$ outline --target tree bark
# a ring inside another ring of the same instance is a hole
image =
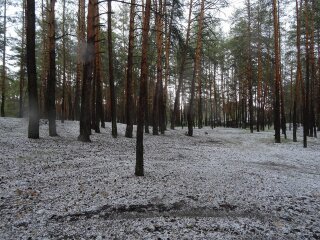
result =
[[[144,176],[144,169],[143,146],[143,133],[144,117],[144,113],[146,104],[146,100],[147,84],[146,86],[148,75],[148,45],[149,39],[148,35],[150,26],[150,20],[151,0],[146,0],[146,4],[145,8],[143,21],[142,38],[142,45],[141,68],[140,91],[139,97],[138,112],[137,132],[136,151],[136,157],[135,176]]]
[[[77,36],[78,44],[77,49],[77,63],[76,82],[75,91],[74,110],[74,115],[76,120],[80,120],[80,102],[82,75],[83,77],[83,48],[85,44],[85,0],[79,0],[78,17],[78,29]]]
[[[275,80],[274,85],[275,83],[274,94],[275,98],[274,107],[274,122],[275,136],[275,140],[276,144],[281,142],[280,135],[280,80],[281,82],[280,75],[280,66],[279,45],[279,32],[278,28],[277,5],[277,0],[273,0],[273,11],[274,31],[274,40],[275,60]]]
[[[29,112],[28,138],[37,139],[39,138],[39,117],[38,100],[37,83],[36,70],[35,47],[35,0],[26,0],[26,27],[27,49],[27,66],[28,86]]]
[[[83,70],[82,94],[81,99],[80,127],[80,134],[77,140],[85,142],[90,142],[91,126],[90,100],[91,92],[91,86],[93,74],[93,68],[94,54],[95,56],[94,49],[94,10],[95,0],[89,0],[88,6],[87,25],[87,41],[84,59]]]
[[[47,94],[46,98],[47,102],[47,108],[49,124],[49,135],[52,136],[57,136],[56,127],[56,107],[55,103],[56,97],[55,98],[56,78],[56,66],[55,59],[56,55],[55,48],[55,4],[56,0],[51,0],[50,5],[48,9],[49,13],[48,31],[49,49],[49,65],[47,81]]]
[[[117,124],[116,120],[117,118],[116,103],[116,99],[114,82],[113,61],[113,55],[112,34],[112,20],[111,16],[112,12],[111,5],[111,0],[108,0],[108,29],[107,33],[108,43],[109,73],[110,92],[111,110],[112,131],[112,137],[117,137]]]
[[[135,0],[131,0],[130,11],[130,16],[129,37],[128,51],[127,66],[127,70],[126,101],[126,129],[125,136],[129,138],[132,138],[133,132],[133,105],[134,107],[133,100],[133,88],[132,90],[133,81],[132,77],[133,71],[133,58],[134,42],[135,12]]]

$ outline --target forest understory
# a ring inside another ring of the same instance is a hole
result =
[[[312,138],[308,139],[308,149],[302,146],[302,128],[299,128],[298,143],[292,142],[292,132],[288,130],[288,139],[279,144],[274,144],[274,130],[252,133],[248,130],[221,128],[212,128],[195,129],[193,137],[185,136],[186,128],[166,131],[165,135],[157,136],[145,134],[145,177],[134,176],[136,138],[124,138],[125,125],[118,124],[118,138],[111,137],[111,124],[107,123],[101,134],[92,134],[90,144],[77,141],[79,133],[79,123],[70,121],[63,123],[57,122],[58,137],[48,137],[48,124],[42,119],[40,123],[40,140],[28,139],[26,135],[28,123],[26,119],[0,118],[0,239],[320,239],[320,143],[318,139]]]

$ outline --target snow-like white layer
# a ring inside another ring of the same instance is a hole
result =
[[[186,129],[169,130],[162,136],[145,135],[145,177],[134,177],[135,155],[135,139],[124,138],[125,125],[118,124],[119,138],[112,138],[110,123],[101,133],[91,135],[92,143],[84,143],[77,141],[79,127],[78,122],[67,121],[63,124],[57,121],[57,130],[60,137],[49,137],[46,121],[41,121],[40,132],[41,138],[37,140],[27,139],[27,120],[0,117],[0,239],[92,239],[272,239],[320,239],[320,141],[309,137],[308,148],[303,148],[301,134],[298,143],[293,143],[291,139],[292,132],[288,132],[288,139],[279,144],[273,143],[273,130],[250,134],[248,130],[216,128],[195,129],[193,138],[185,135]]]

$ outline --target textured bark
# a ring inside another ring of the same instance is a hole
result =
[[[28,86],[29,112],[28,138],[32,138],[35,139],[39,138],[39,115],[38,102],[37,83],[36,70],[35,47],[35,0],[26,0],[26,27],[27,49],[27,66]]]
[[[49,135],[52,136],[57,136],[56,127],[56,107],[55,102],[56,98],[55,93],[56,89],[56,68],[55,57],[56,57],[55,46],[55,0],[51,0],[50,5],[48,9],[49,13],[48,31],[49,51],[49,65],[47,81],[47,94],[46,94],[48,118],[49,122]]]
[[[117,118],[116,103],[116,99],[114,82],[113,61],[113,53],[112,32],[112,21],[111,17],[112,11],[111,4],[111,0],[108,0],[108,29],[107,33],[108,37],[108,50],[109,70],[109,75],[110,91],[111,111],[112,131],[112,135],[113,137],[117,137],[117,124],[116,120]]]
[[[75,92],[74,109],[74,115],[76,120],[80,120],[80,105],[81,85],[83,73],[83,56],[82,52],[85,45],[85,0],[79,0],[78,5],[79,3],[78,10],[78,21],[77,38],[78,42],[77,51],[77,60],[76,81]]]
[[[135,0],[131,0],[130,11],[130,18],[129,35],[128,54],[127,63],[127,67],[126,98],[126,129],[125,136],[129,138],[132,138],[133,132],[133,105],[134,107],[133,98],[133,88],[132,90],[133,82],[133,58],[134,42],[135,12]]]
[[[149,39],[148,35],[150,26],[150,20],[151,0],[146,0],[146,4],[145,8],[143,21],[142,38],[142,47],[141,66],[140,89],[138,109],[137,135],[136,148],[136,157],[135,176],[144,176],[144,169],[143,146],[143,134],[144,118],[144,114],[146,103],[147,82],[148,74],[148,45]]]
[[[156,19],[156,35],[157,57],[157,73],[156,80],[157,78],[156,85],[153,103],[153,135],[158,135],[159,133],[159,126],[160,128],[161,133],[164,133],[164,128],[163,130],[161,126],[163,119],[163,112],[161,111],[163,106],[163,96],[162,65],[163,43],[163,33],[162,35],[163,29],[162,6],[162,0],[158,0]]]
[[[201,0],[201,4],[199,16],[198,21],[197,43],[196,48],[195,55],[194,68],[193,77],[191,85],[191,94],[187,119],[188,117],[188,136],[193,136],[194,115],[194,104],[195,86],[195,82],[198,82],[199,85],[201,85],[201,59],[202,39],[202,32],[204,16],[204,0]],[[201,95],[199,95],[199,99],[200,103],[198,104],[202,104],[200,98],[201,100]],[[201,91],[201,86],[200,88],[200,93]],[[201,116],[203,116],[202,115],[202,111],[201,112]],[[201,122],[203,118],[201,117]]]
[[[81,103],[80,126],[80,134],[77,140],[85,142],[90,142],[91,126],[90,127],[91,121],[90,104],[91,86],[93,74],[94,49],[94,8],[95,0],[89,0],[88,6],[87,25],[87,42],[85,52],[83,68],[83,79],[82,86]]]
[[[95,90],[96,90],[95,95],[95,110],[93,107],[92,112],[96,113],[95,114],[95,118],[91,120],[94,121],[94,129],[96,133],[100,133],[100,127],[99,122],[104,123],[103,114],[102,98],[101,67],[100,43],[100,26],[99,11],[98,4],[96,4],[95,7],[95,64],[94,68]]]
[[[274,85],[275,83],[274,92],[275,99],[274,106],[274,120],[275,136],[275,140],[276,144],[281,142],[280,135],[280,84],[281,80],[280,71],[280,66],[279,45],[279,36],[277,10],[277,0],[273,0],[273,11],[274,31],[274,39],[275,59],[275,78]]]

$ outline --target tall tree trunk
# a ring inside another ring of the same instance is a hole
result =
[[[61,122],[64,123],[65,117],[65,103],[66,79],[66,40],[65,21],[66,1],[63,1],[63,5],[62,26],[62,36],[63,34],[62,43],[63,58],[62,61],[63,75],[62,94],[62,98],[61,115]]]
[[[100,133],[100,122],[104,124],[103,113],[102,100],[102,96],[101,75],[101,65],[100,44],[100,25],[99,10],[99,6],[96,0],[95,7],[95,56],[94,73],[95,93],[95,103],[93,107],[95,106],[96,107],[91,110],[96,114],[94,114],[95,116],[93,120],[92,118],[92,122],[95,121],[94,124],[94,129],[96,133]]]
[[[130,11],[130,15],[129,36],[128,52],[127,65],[127,70],[126,101],[126,129],[125,136],[129,138],[132,138],[133,132],[133,105],[134,107],[133,100],[133,88],[132,90],[133,82],[132,76],[133,72],[133,57],[134,43],[135,13],[135,0],[131,0]]]
[[[39,100],[39,104],[40,118],[47,118],[47,98],[46,100],[47,94],[46,95],[47,88],[47,83],[49,63],[49,53],[48,44],[49,46],[48,35],[49,35],[48,30],[49,14],[48,7],[49,5],[48,0],[46,0],[46,5],[44,4],[44,0],[42,0],[41,3],[41,27],[42,25],[41,34],[42,46],[41,53],[42,51],[41,62],[40,83]]]
[[[195,55],[195,59],[193,77],[191,85],[191,94],[188,112],[188,134],[189,136],[193,136],[194,115],[194,104],[195,86],[195,82],[198,82],[199,85],[201,85],[201,58],[202,38],[202,32],[204,16],[204,0],[201,0],[201,4],[198,22],[197,43]],[[198,104],[202,104],[201,100],[198,100],[201,102]],[[201,98],[201,95],[198,97]],[[201,114],[202,116],[202,112],[201,110]],[[201,116],[201,120],[202,122],[202,118]],[[201,93],[201,88],[200,91]]]
[[[55,58],[56,54],[55,49],[55,4],[56,0],[50,0],[50,5],[48,9],[49,13],[48,31],[49,43],[49,65],[47,81],[47,94],[46,98],[47,102],[47,108],[49,124],[49,135],[52,136],[57,136],[56,127],[56,108],[55,104],[56,96],[55,98],[56,78],[56,67]]]
[[[36,70],[35,47],[35,0],[26,0],[26,27],[27,49],[27,66],[28,86],[29,112],[28,138],[32,138],[35,139],[39,138],[39,117],[38,100],[37,83]]]
[[[111,110],[112,131],[112,137],[117,137],[117,125],[116,118],[117,120],[116,102],[116,98],[114,82],[113,63],[113,54],[112,33],[112,20],[111,16],[112,12],[111,4],[111,0],[108,0],[108,29],[107,33],[108,43],[109,73],[110,92]]]
[[[4,18],[3,25],[4,30],[3,37],[3,41],[2,60],[2,73],[1,92],[1,117],[5,117],[5,110],[6,92],[6,45],[7,40],[6,36],[7,30],[7,17],[6,13],[7,9],[7,0],[4,0],[4,11],[3,20]]]
[[[199,63],[195,63],[196,81],[198,84],[198,127],[200,130],[203,126],[203,112],[202,107],[203,109],[202,92],[202,84],[201,71],[202,73],[201,66],[201,60],[202,40],[203,23],[204,19],[204,0],[201,1],[201,6],[199,18],[198,23],[199,23],[197,37],[197,42],[196,55],[195,57],[197,62]]]
[[[78,27],[77,38],[78,42],[77,51],[77,61],[76,82],[75,90],[74,111],[74,115],[76,120],[80,120],[80,103],[81,83],[81,79],[83,75],[83,57],[84,57],[82,53],[84,45],[85,45],[85,0],[79,0],[78,5],[79,3],[78,10]]]
[[[249,118],[250,132],[253,133],[254,123],[254,118],[253,113],[254,115],[253,108],[253,92],[252,88],[253,88],[252,69],[252,58],[251,39],[251,7],[250,0],[247,0],[248,21],[248,49],[247,76],[248,85],[249,103]]]
[[[175,96],[174,107],[173,113],[172,114],[171,125],[171,129],[175,129],[174,128],[176,124],[176,119],[178,115],[180,100],[180,94],[182,86],[183,80],[183,76],[185,68],[185,66],[189,44],[190,35],[191,23],[193,0],[190,0],[189,6],[188,23],[186,33],[186,37],[184,46],[182,47],[181,60],[178,77],[178,84]]]
[[[306,36],[305,37],[306,58],[305,63],[306,64],[305,69],[305,92],[304,107],[304,111],[303,136],[303,143],[305,149],[307,146],[307,138],[309,131],[309,98],[310,78],[310,56],[309,51],[310,53],[309,44],[309,20],[308,15],[309,13],[308,0],[304,0],[305,6],[305,32]]]
[[[91,86],[93,74],[93,68],[94,54],[95,56],[94,49],[94,8],[96,1],[94,0],[89,0],[88,6],[87,25],[87,41],[85,53],[85,57],[83,67],[83,77],[82,88],[81,103],[80,126],[80,134],[77,140],[85,142],[90,142],[91,126],[90,100],[91,92]]]
[[[301,32],[300,34],[301,28],[301,7],[302,2],[300,0],[300,10],[299,7],[298,0],[296,0],[296,19],[297,23],[296,36],[296,41],[297,55],[296,53],[297,59],[297,67],[296,76],[295,91],[293,109],[293,142],[297,142],[297,122],[298,114],[297,112],[298,108],[297,104],[298,104],[299,93],[299,89],[301,90],[302,96],[300,99],[304,99],[304,97],[302,85],[302,78],[301,57]],[[303,109],[304,104],[302,103],[301,105]]]
[[[25,27],[26,29],[25,22],[25,16],[26,4],[26,0],[23,0],[22,7],[23,7],[22,12],[22,26],[21,47],[20,66],[20,73],[19,92],[19,118],[22,118],[24,114],[24,98],[25,78],[25,58],[26,60],[25,51]]]
[[[157,68],[156,66],[157,72],[157,78],[155,91],[153,105],[153,135],[158,135],[159,133],[159,128],[158,128],[160,125],[160,129],[161,133],[164,133],[164,128],[163,130],[161,125],[163,120],[163,114],[162,110],[163,104],[163,93],[162,70],[163,38],[163,33],[162,35],[163,29],[162,8],[163,7],[162,0],[158,0],[158,7],[156,15],[156,35],[157,57]]]
[[[142,45],[141,68],[140,91],[139,97],[138,114],[137,130],[136,153],[136,157],[135,176],[144,176],[144,169],[143,146],[143,132],[144,118],[144,114],[146,103],[147,82],[148,74],[148,47],[149,37],[148,37],[150,25],[150,20],[151,0],[146,0],[146,4],[145,8],[143,21],[142,38]]]
[[[277,5],[277,0],[273,0],[273,11],[274,31],[274,39],[275,59],[275,83],[274,94],[275,98],[274,107],[274,122],[275,136],[275,140],[276,144],[281,142],[280,135],[280,84],[281,80],[280,71],[280,66],[279,45],[279,32],[278,28]]]

